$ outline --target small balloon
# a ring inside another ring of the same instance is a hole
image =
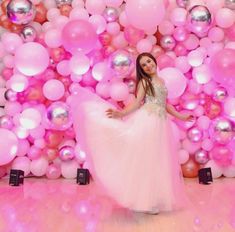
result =
[[[63,146],[61,149],[60,147],[59,154],[60,159],[64,161],[71,160],[73,159],[75,155],[74,148],[70,146]]]
[[[20,24],[26,24],[30,22],[34,19],[35,15],[35,10],[31,1],[27,0],[12,0],[8,3],[7,8],[7,15],[10,21],[16,24],[22,25]]]
[[[192,142],[199,142],[202,138],[202,132],[199,128],[195,127],[193,127],[190,129],[189,130],[187,134],[188,139]]]
[[[103,15],[103,16],[107,22],[115,22],[118,18],[119,17],[119,13],[117,9],[112,7],[107,7],[104,11],[102,15]]]
[[[175,47],[176,43],[175,39],[171,36],[170,35],[166,35],[162,37],[160,41],[160,43],[161,47],[165,49],[166,50],[171,50]]]
[[[199,36],[205,36],[211,26],[212,20],[211,14],[207,7],[200,5],[195,5],[197,6],[193,6],[189,11],[187,17],[187,26],[190,31],[193,32]]]
[[[196,163],[193,159],[189,159],[187,162],[182,165],[181,165],[183,176],[187,178],[194,178],[198,176],[199,164]]]
[[[14,101],[17,101],[17,92],[13,91],[12,89],[8,89],[7,91],[6,89],[5,95],[4,93],[5,99],[8,101],[12,101],[10,102]]]
[[[33,42],[35,39],[37,35],[36,30],[35,31],[34,27],[28,25],[26,26],[22,29],[22,30],[20,34],[23,41],[26,42]]]
[[[194,155],[195,161],[199,164],[204,164],[208,162],[209,158],[208,152],[204,150],[201,149],[195,152],[195,157]]]

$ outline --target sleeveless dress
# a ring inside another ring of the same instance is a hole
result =
[[[120,205],[135,211],[146,212],[152,212],[171,211],[182,207],[185,201],[184,186],[183,180],[177,154],[176,143],[172,133],[171,122],[167,116],[166,107],[167,88],[162,84],[158,83],[154,83],[155,97],[146,95],[143,105],[139,109],[122,119],[107,118],[105,111],[109,108],[115,108],[111,104],[85,88],[80,87],[76,94],[71,97],[70,102],[73,115],[73,123],[76,134],[76,138],[81,147],[86,153],[90,165],[90,169],[93,179],[104,189],[106,194],[110,196]]]

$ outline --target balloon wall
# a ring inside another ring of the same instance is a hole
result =
[[[89,89],[119,107],[129,104],[133,98],[136,84],[135,75],[135,60],[138,53],[151,52],[157,59],[159,76],[164,79],[169,92],[168,100],[179,112],[191,112],[195,117],[194,122],[184,122],[174,119],[172,123],[175,135],[178,140],[178,154],[181,164],[184,177],[196,177],[199,167],[211,167],[214,179],[221,176],[235,177],[235,46],[235,0],[127,0],[31,0],[2,0],[0,12],[0,149],[0,177],[4,176],[12,168],[22,169],[26,175],[45,176],[51,179],[62,177],[75,179],[77,167],[89,167],[85,154],[76,140],[71,119],[70,98],[75,94],[79,85]]]

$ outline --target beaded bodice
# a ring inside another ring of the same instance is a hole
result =
[[[159,115],[157,116],[166,117],[166,102],[167,94],[168,92],[166,87],[164,84],[153,82],[154,92],[155,90],[155,96],[154,96],[147,94],[146,95],[144,101],[144,107],[151,113],[156,113]]]

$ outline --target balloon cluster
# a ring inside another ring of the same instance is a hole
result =
[[[30,173],[36,176],[46,176],[51,179],[60,177],[75,178],[78,166],[89,167],[85,154],[81,149],[78,141],[76,141],[71,119],[70,96],[76,93],[78,85],[89,89],[108,101],[124,106],[133,99],[136,85],[134,64],[136,56],[143,52],[151,52],[157,60],[159,76],[164,79],[169,92],[168,101],[182,112],[191,112],[196,118],[191,122],[173,121],[174,133],[179,141],[179,157],[184,177],[196,177],[199,167],[211,167],[214,177],[224,176],[235,177],[235,138],[234,134],[235,112],[235,58],[235,21],[235,2],[230,0],[217,0],[215,5],[211,0],[194,1],[190,0],[178,0],[174,2],[166,0],[127,0],[8,0],[2,0],[1,4],[0,29],[0,134],[0,177],[6,174],[11,166],[24,170],[26,175]]]

